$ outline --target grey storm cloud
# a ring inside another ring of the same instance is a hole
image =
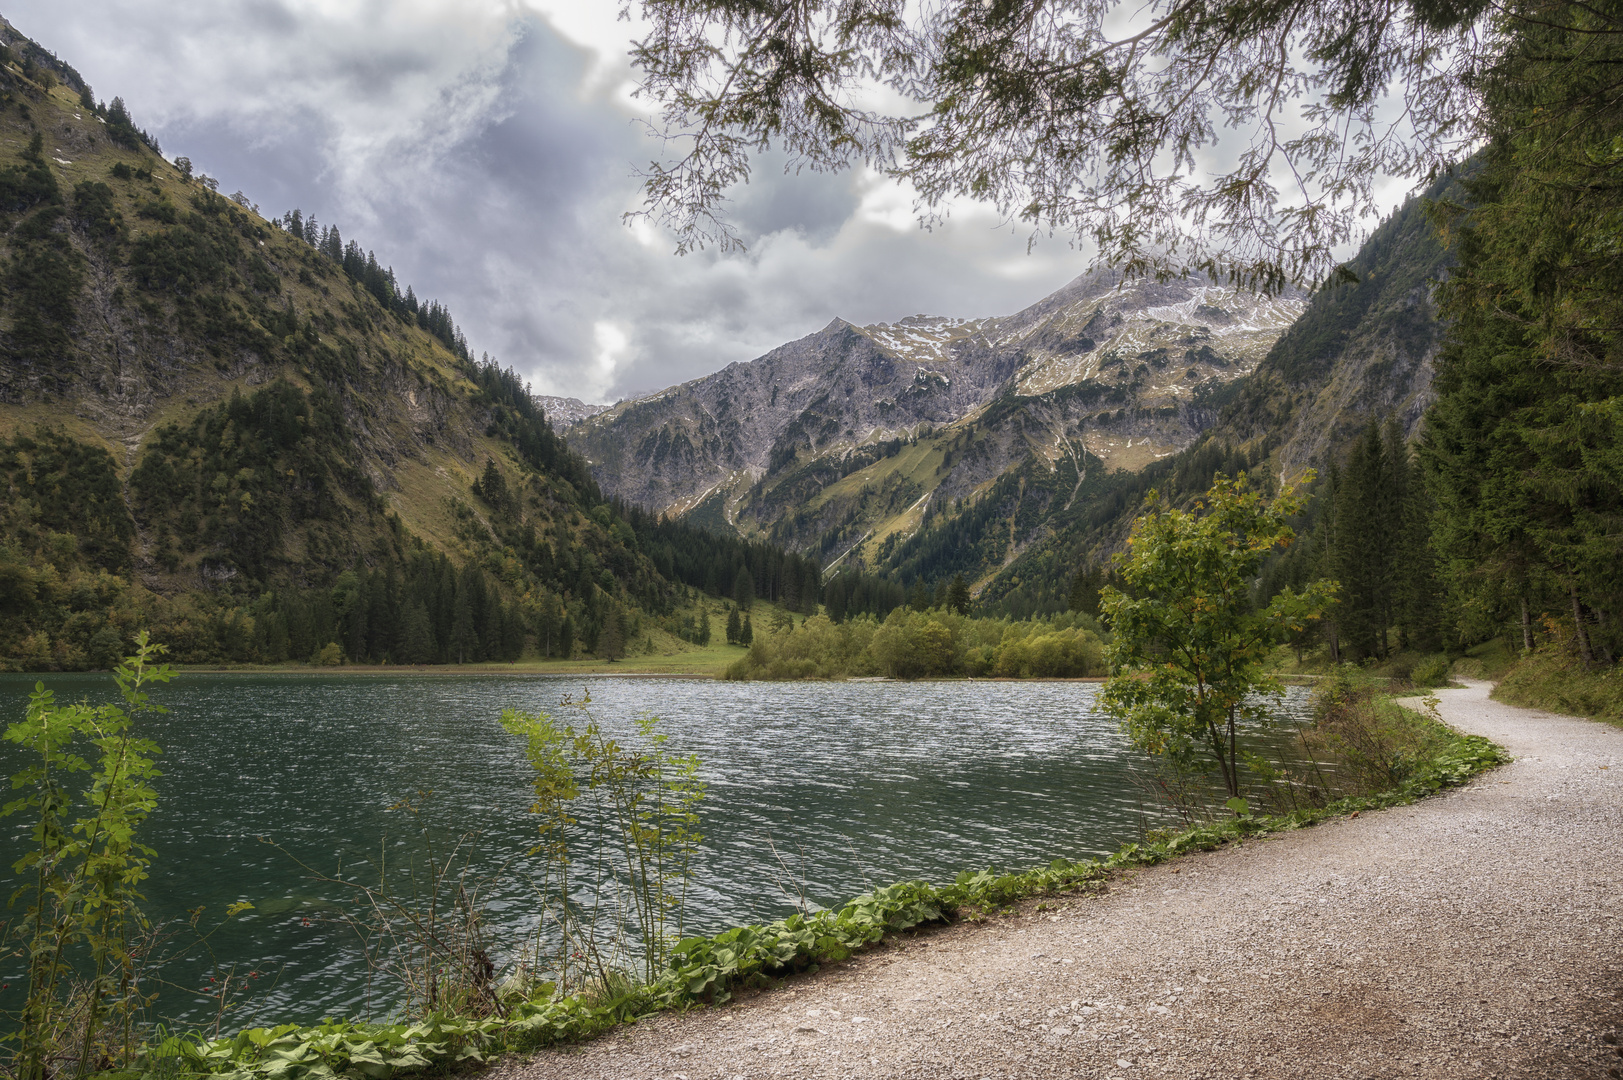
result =
[[[602,67],[624,59],[570,42],[540,12],[509,3],[426,0],[403,4],[199,0],[157,3],[21,0],[4,13],[16,27],[76,66],[104,99],[119,94],[171,155],[186,154],[228,192],[242,190],[270,218],[296,206],[372,250],[421,296],[446,302],[477,352],[488,352],[532,380],[537,390],[601,400],[658,389],[748,359],[842,317],[858,323],[890,321],[918,312],[973,316],[1008,313],[1052,291],[1085,268],[1086,256],[1054,242],[1027,254],[1025,237],[972,210],[932,233],[914,227],[906,194],[872,177],[852,173],[787,175],[779,158],[763,156],[750,184],[735,193],[732,215],[748,250],[675,257],[671,237],[620,220],[640,203],[633,168],[659,152],[622,91],[627,78],[601,78]]]

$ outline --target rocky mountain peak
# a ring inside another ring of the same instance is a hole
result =
[[[1088,454],[1131,469],[1186,446],[1210,420],[1212,391],[1253,370],[1305,303],[1299,292],[1265,298],[1195,276],[1161,283],[1107,272],[1086,274],[1020,312],[1000,317],[967,318],[917,314],[889,323],[858,326],[838,317],[818,331],[757,358],[584,418],[568,430],[571,442],[586,454],[604,491],[658,510],[687,514],[714,503],[718,522],[805,548],[813,538],[781,525],[783,512],[805,513],[832,488],[857,486],[901,445],[929,438],[966,439],[979,448],[969,457],[946,453],[933,475],[909,482],[911,508],[924,505],[931,490],[959,499],[1032,453],[1048,461]]]

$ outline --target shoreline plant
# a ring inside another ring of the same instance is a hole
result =
[[[1210,491],[1188,511],[1171,507],[1151,491],[1148,511],[1134,522],[1127,550],[1115,559],[1128,592],[1107,584],[1100,592],[1100,606],[1112,633],[1106,656],[1112,673],[1099,698],[1104,709],[1119,720],[1135,746],[1185,775],[1200,770],[1196,760],[1206,751],[1216,764],[1235,814],[1246,812],[1240,771],[1247,755],[1238,738],[1241,728],[1261,720],[1267,703],[1283,693],[1279,679],[1265,669],[1278,638],[1319,617],[1337,588],[1333,582],[1316,581],[1299,593],[1283,588],[1261,611],[1253,610],[1252,589],[1266,556],[1289,547],[1295,535],[1288,521],[1300,512],[1306,500],[1288,487],[1269,500],[1242,473],[1232,479],[1219,475]]]
[[[682,938],[693,859],[700,843],[698,808],[706,793],[697,756],[673,754],[654,716],[636,720],[636,742],[625,744],[607,734],[589,713],[589,694],[577,702],[565,698],[559,708],[580,711],[580,723],[556,721],[549,714],[504,710],[500,723],[509,734],[523,738],[533,775],[534,800],[529,811],[538,817],[539,841],[529,853],[543,857],[535,888],[541,909],[526,977],[550,976],[550,984],[566,994],[592,975],[603,988],[628,981],[621,965],[639,951],[643,982],[653,982],[666,965],[675,942]],[[592,869],[589,879],[572,873],[578,862]]]
[[[120,663],[113,673],[123,705],[57,704],[54,693],[37,682],[22,721],[8,726],[3,737],[27,751],[34,761],[12,777],[12,788],[22,793],[0,809],[0,817],[31,815],[31,847],[12,868],[33,878],[14,892],[10,901],[26,900],[22,918],[14,931],[14,953],[26,962],[26,998],[16,1027],[3,1038],[14,1047],[12,1070],[19,1080],[40,1080],[69,1073],[80,1078],[131,1056],[137,1043],[135,1022],[145,1000],[132,943],[145,923],[136,904],[154,852],[136,838],[155,805],[158,745],[135,732],[136,717],[166,711],[150,700],[146,687],[170,680],[173,671],[152,661],[165,650],[140,633],[135,653]],[[89,782],[76,788],[81,773]]]

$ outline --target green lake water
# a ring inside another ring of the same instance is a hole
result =
[[[795,908],[768,840],[803,881],[808,899],[830,906],[876,885],[917,877],[943,882],[962,869],[1022,867],[1110,851],[1155,818],[1128,774],[1136,759],[1114,722],[1094,712],[1096,684],[1028,682],[746,684],[684,679],[411,675],[403,676],[187,675],[153,693],[171,712],[143,722],[163,748],[160,804],[144,835],[157,854],[144,906],[156,921],[183,922],[189,910],[204,907],[201,925],[212,926],[232,901],[249,900],[256,909],[227,923],[210,941],[220,962],[261,972],[256,999],[224,1025],[355,1015],[365,1007],[367,971],[349,934],[329,918],[336,895],[309,879],[293,860],[327,872],[390,849],[398,860],[413,844],[411,822],[392,803],[431,790],[423,817],[436,830],[479,832],[489,866],[513,859],[505,879],[518,882],[535,829],[523,749],[497,723],[503,707],[548,711],[563,696],[590,692],[593,713],[608,730],[629,732],[639,714],[659,715],[674,751],[699,754],[708,786],[689,931],[715,932],[737,923],[781,917]],[[531,921],[524,889],[513,883],[493,896],[494,921],[517,937]],[[43,676],[60,700],[112,698],[112,679],[104,676]],[[194,1024],[210,1020],[212,1006],[201,997],[171,988],[158,1011]],[[37,676],[0,676],[0,717],[16,719]],[[6,822],[4,873],[22,848],[21,823]],[[1303,714],[1306,697],[1292,689],[1282,708],[1287,717]],[[0,766],[8,775],[19,766],[17,747],[0,748]],[[175,982],[195,985],[201,974],[195,966],[174,971]]]

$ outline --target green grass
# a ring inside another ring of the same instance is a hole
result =
[[[1517,661],[1499,682],[1491,696],[1508,704],[1585,717],[1623,728],[1623,669],[1618,664],[1591,670],[1565,651],[1552,647],[1536,652]]]

